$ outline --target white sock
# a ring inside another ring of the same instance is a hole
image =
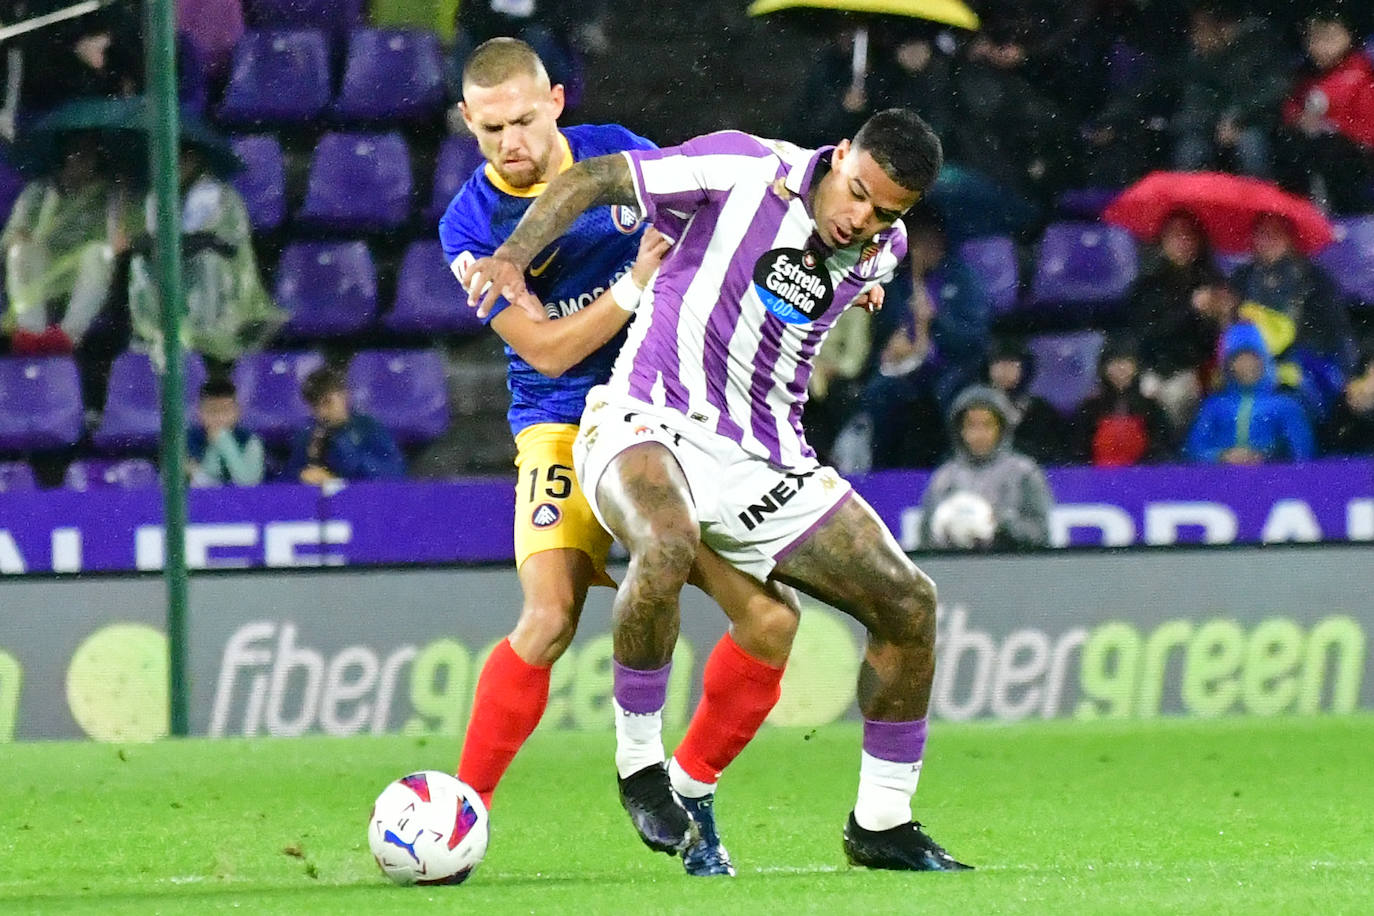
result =
[[[874,831],[886,830],[911,821],[911,801],[916,791],[922,762],[902,763],[883,760],[862,752],[858,792],[854,813],[855,818],[860,827]]]
[[[708,783],[697,780],[687,774],[674,757],[669,761],[668,770],[672,787],[677,794],[682,797],[695,799],[714,794],[718,783]]]
[[[616,745],[615,761],[618,773],[623,778],[654,764],[663,763],[665,756],[662,740],[662,710],[640,714],[627,712],[613,699],[615,719]]]

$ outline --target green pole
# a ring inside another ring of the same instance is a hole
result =
[[[156,263],[161,309],[165,370],[162,380],[161,474],[164,496],[165,534],[165,578],[168,599],[167,626],[169,665],[170,728],[172,735],[185,736],[188,732],[188,682],[186,663],[187,568],[185,555],[186,503],[184,389],[181,337],[184,292],[182,284],[179,183],[179,119],[174,38],[174,13],[172,0],[146,0],[146,83],[148,88],[151,171],[156,204]]]

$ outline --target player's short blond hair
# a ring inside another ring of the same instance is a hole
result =
[[[498,37],[489,40],[478,46],[469,57],[463,69],[462,80],[463,87],[474,86],[485,88],[493,87],[517,76],[530,76],[542,83],[549,84],[549,78],[542,61],[532,47],[516,38]]]

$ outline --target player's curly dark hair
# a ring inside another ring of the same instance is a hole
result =
[[[894,108],[878,112],[868,119],[853,138],[852,145],[868,153],[888,177],[903,188],[925,194],[933,184],[943,163],[943,153],[941,141],[930,126],[919,115],[908,109]]]

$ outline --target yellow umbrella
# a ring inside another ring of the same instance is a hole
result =
[[[975,31],[979,26],[979,17],[963,0],[756,0],[747,8],[750,16],[762,16],[785,11],[809,9],[879,16],[890,16],[920,19]]]

